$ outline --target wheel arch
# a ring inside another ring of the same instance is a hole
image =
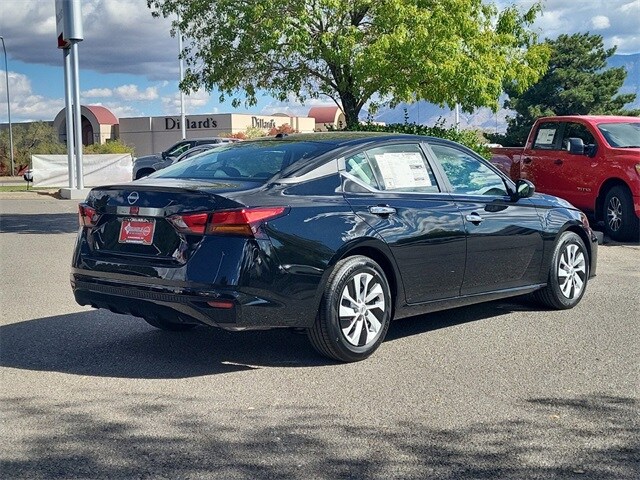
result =
[[[135,180],[145,177],[155,172],[156,171],[154,168],[150,167],[143,167],[136,171],[136,176]]]
[[[584,244],[587,250],[589,256],[589,260],[588,264],[591,265],[591,259],[593,254],[591,240],[588,235],[582,227],[574,224],[569,226],[557,235],[556,242],[562,233],[567,232],[571,232],[576,234],[580,237]]]
[[[627,183],[622,179],[618,177],[613,177],[607,179],[600,187],[596,200],[595,208],[594,212],[594,216],[597,221],[604,221],[602,213],[605,198],[607,194],[610,189],[616,186],[620,186],[626,188],[630,191],[632,190]]]
[[[394,260],[391,252],[386,244],[379,239],[371,238],[366,238],[356,242],[347,244],[337,252],[331,260],[329,266],[325,271],[321,282],[318,289],[318,293],[315,304],[319,307],[326,284],[337,263],[342,260],[348,257],[359,255],[365,256],[375,261],[382,269],[385,274],[391,290],[392,306],[392,318],[395,313],[397,306],[401,301],[401,296],[404,292],[404,288],[401,277]]]

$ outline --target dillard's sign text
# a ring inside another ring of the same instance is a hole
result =
[[[187,117],[185,120],[186,128],[189,129],[213,129],[217,128],[217,121],[212,118],[207,118],[204,120],[191,120]],[[168,117],[165,117],[165,130],[177,130],[181,128],[180,119],[176,119]]]
[[[272,120],[267,120],[253,116],[252,119],[252,127],[257,128],[263,129],[267,129],[276,128],[276,124],[275,120],[271,119]]]

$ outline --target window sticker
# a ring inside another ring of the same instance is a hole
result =
[[[426,166],[422,157],[419,152],[399,152],[397,153],[386,153],[378,154],[374,156],[383,179],[387,190],[393,189],[432,186]]]
[[[554,138],[556,133],[556,129],[540,129],[536,141],[536,145],[552,145],[554,142]]]

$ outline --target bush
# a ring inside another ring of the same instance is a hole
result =
[[[271,128],[268,134],[270,136],[275,136],[278,134],[286,134],[286,135],[290,134],[299,133],[298,131],[293,128],[290,124],[286,123],[279,126],[280,127]]]
[[[127,145],[120,140],[109,140],[103,144],[94,144],[83,147],[83,153],[90,154],[123,154],[130,153],[133,157],[135,152],[133,147]]]
[[[347,128],[352,131],[384,132],[406,134],[430,136],[451,140],[466,146],[477,153],[485,159],[491,159],[491,152],[483,140],[482,134],[474,130],[456,130],[455,126],[450,127],[446,127],[444,119],[439,119],[434,126],[429,126],[406,122],[386,125],[378,125],[370,123],[355,125]]]

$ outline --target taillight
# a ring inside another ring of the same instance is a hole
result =
[[[201,235],[205,233],[209,215],[209,213],[205,212],[203,213],[199,213],[180,215],[174,215],[168,218],[168,219],[178,231],[184,233]]]
[[[97,210],[89,206],[81,203],[79,206],[79,222],[80,226],[85,227],[92,227],[96,225],[98,218]]]
[[[286,208],[284,207],[267,207],[263,208],[246,209],[215,212],[212,217],[207,233],[215,234],[230,235],[253,236],[258,232],[259,225],[265,221],[279,216],[283,214]]]
[[[211,214],[205,212],[189,214],[175,215],[167,218],[177,230],[183,233],[203,235],[201,234],[225,235],[256,236],[259,232],[259,226],[266,221],[277,217],[281,215],[286,211],[286,207],[265,207],[261,208],[252,208],[232,210],[218,211]]]

